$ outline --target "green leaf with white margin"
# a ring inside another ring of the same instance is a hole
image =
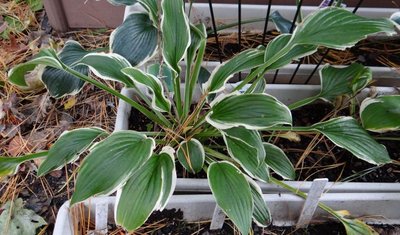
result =
[[[164,88],[160,80],[156,77],[150,74],[147,74],[138,69],[132,67],[128,68],[122,69],[122,73],[123,73],[129,77],[136,83],[144,85],[151,91],[152,97],[152,108],[156,109],[157,111],[164,112],[169,112],[171,108],[171,103],[168,98],[164,96]]]
[[[161,70],[160,72],[160,64],[156,63],[157,64],[152,64],[148,66],[147,71],[150,74],[154,76],[159,78],[162,82],[164,82],[169,92],[173,92],[174,91],[173,86],[173,75],[172,71],[167,65],[163,64],[162,63]]]
[[[311,97],[309,97],[291,104],[288,108],[295,109],[300,107],[311,103],[318,99],[322,99],[329,102],[333,102],[336,97],[343,95],[348,95],[353,96],[368,85],[372,79],[372,73],[371,69],[362,65],[357,63],[353,63],[352,65],[346,67],[340,68],[334,67],[329,65],[325,65],[319,72],[320,73],[321,89],[319,94]]]
[[[24,204],[22,198],[18,198],[13,202],[9,201],[4,204],[0,209],[1,213],[0,218],[0,233],[4,235],[37,235],[36,230],[42,226],[47,224],[45,220],[41,216],[37,215],[34,211],[24,208]]]
[[[116,6],[128,6],[133,5],[138,1],[136,0],[106,0],[110,3]]]
[[[57,57],[56,52],[52,49],[43,49],[31,60],[13,67],[8,73],[8,77],[10,82],[16,85],[25,87],[28,86],[25,80],[25,74],[33,70],[38,65],[42,65],[49,66],[61,69],[63,68],[62,64],[60,62]]]
[[[248,129],[254,130],[268,128],[277,125],[292,125],[292,118],[290,110],[282,103],[272,96],[265,94],[239,94],[236,92],[226,96],[221,95],[214,100],[211,104],[211,112],[206,117],[207,122],[219,129],[227,129],[234,127],[242,126]]]
[[[62,69],[51,67],[46,67],[42,75],[42,80],[45,85],[51,96],[56,98],[60,98],[64,96],[78,93],[82,88],[85,83],[84,81],[67,72]],[[90,52],[85,50],[78,42],[70,40],[71,41],[67,41],[63,49],[58,53],[58,57],[61,62],[70,67],[74,70],[84,75],[88,75],[89,71],[88,66],[78,65],[74,64],[84,56]]]
[[[176,172],[174,154],[174,149],[168,146],[164,146],[159,156],[161,157],[160,160],[160,164],[162,168],[162,177],[163,181],[162,192],[161,200],[158,207],[157,206],[157,210],[163,210],[167,204],[175,189],[177,176]],[[170,157],[166,157],[166,155],[168,156]]]
[[[370,131],[381,133],[389,131],[394,131],[400,129],[400,95],[389,95],[385,96],[381,96],[376,98],[368,98],[363,101],[360,107],[360,115],[363,127]]]
[[[122,25],[121,25],[113,31],[110,37],[110,47],[112,52],[119,54],[128,60],[132,66],[138,66],[144,63],[148,60],[155,54],[157,46],[158,36],[157,28],[153,24],[148,15],[144,13],[133,13],[126,18]]]
[[[337,117],[330,120],[312,125],[310,128],[323,134],[335,144],[338,146],[347,150],[357,157],[372,164],[381,165],[392,161],[385,147],[377,142],[361,127],[360,127],[355,119],[351,117]]]
[[[47,157],[40,166],[38,170],[38,176],[41,176],[51,171],[62,167],[66,164],[71,162],[77,159],[79,155],[87,149],[93,142],[95,140],[100,137],[106,136],[107,132],[99,128],[82,128],[69,131],[65,131],[51,147],[48,153]]]
[[[369,35],[381,32],[390,35],[395,33],[395,23],[388,19],[370,19],[359,16],[341,8],[335,8],[329,7],[315,12],[309,15],[304,19],[303,23],[298,25],[293,34],[291,41],[291,45],[306,44],[316,45],[339,49],[344,49],[352,46]]]
[[[259,165],[264,161],[265,155],[265,151],[263,145],[261,136],[258,131],[253,130],[249,130],[245,128],[241,127],[236,127],[228,129],[222,131],[225,136],[239,140],[256,149],[257,151],[256,155],[253,155],[253,158],[255,158],[257,163],[257,165]]]
[[[271,64],[266,68],[269,70],[278,69],[286,65],[291,63],[293,61],[305,56],[310,55],[317,51],[317,46],[313,45],[307,45],[297,45],[293,47],[281,57],[276,61]],[[266,48],[264,56],[264,61],[267,62],[277,54],[284,48],[288,45],[292,36],[291,34],[281,34],[269,43]]]
[[[163,152],[158,155],[154,155],[142,166],[133,174],[123,187],[121,192],[118,192],[116,203],[116,220],[117,224],[122,226],[129,231],[133,231],[143,224],[154,210],[157,210],[165,206],[174,189],[175,185],[170,183],[175,180],[173,179],[175,171],[173,157],[168,153]]]
[[[264,143],[265,153],[266,151],[265,163],[273,170],[279,175],[285,179],[287,179],[294,180],[296,175],[295,174],[295,170],[292,164],[282,149],[272,144],[268,143]]]
[[[99,194],[107,194],[117,189],[120,185],[124,184],[127,179],[149,159],[155,147],[155,141],[138,132],[132,131],[119,131],[113,133],[108,137],[91,148],[90,152],[81,165],[75,185],[75,191],[71,200],[71,205],[84,200],[92,196]]]
[[[138,0],[138,1],[148,12],[154,25],[157,26],[158,24],[158,4],[157,0]]]
[[[254,181],[253,180],[248,178],[248,180],[251,190],[253,201],[254,203],[253,220],[258,226],[262,227],[266,227],[270,225],[272,220],[271,214],[268,207],[265,202],[263,198],[261,189],[259,185]]]
[[[333,101],[337,96],[346,94],[353,95],[357,93],[368,85],[372,78],[372,73],[371,69],[362,65],[357,63],[353,63],[352,65],[342,68],[338,68],[328,65],[324,66],[320,71],[321,87],[320,95],[319,93],[318,97],[327,101]]]
[[[210,94],[212,93],[216,93],[224,89],[226,82],[236,73],[249,69],[256,67],[264,63],[264,50],[256,49],[250,49],[242,52],[238,54],[231,59],[221,64],[212,71],[210,78],[205,84],[204,87],[206,91],[208,90]]]
[[[210,187],[218,205],[233,222],[242,234],[248,234],[250,230],[254,205],[250,186],[246,178],[237,167],[231,163],[224,161],[219,162],[214,162],[209,165],[208,172],[208,179]]]
[[[191,41],[190,45],[187,50],[185,60],[187,65],[187,69],[191,67],[190,65],[191,65],[194,60],[196,56],[196,53],[199,48],[201,44],[201,41],[206,39],[207,35],[206,34],[206,29],[204,24],[202,24],[194,25],[190,24],[190,29]]]
[[[163,13],[161,23],[161,29],[163,37],[163,57],[166,63],[178,74],[180,73],[180,68],[178,64],[183,58],[185,55],[186,51],[190,45],[190,39],[189,21],[185,13],[184,8],[184,1],[180,0],[162,0],[161,4]]]
[[[186,170],[194,174],[197,173],[202,170],[203,164],[204,166],[205,154],[204,149],[202,144],[196,139],[193,138],[188,141],[184,141],[180,143],[177,152],[177,157],[179,161]]]
[[[89,66],[90,70],[97,76],[105,80],[110,80],[124,83],[128,87],[133,87],[134,85],[133,81],[127,76],[120,71],[123,69],[131,66],[129,62],[125,58],[118,54],[114,53],[108,53],[110,54],[102,53],[90,53],[83,57],[78,63],[80,65],[84,65]]]

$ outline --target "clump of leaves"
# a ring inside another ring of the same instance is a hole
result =
[[[9,73],[10,82],[20,86],[27,86],[23,75],[40,64],[47,66],[42,78],[51,95],[57,98],[80,91],[86,83],[92,84],[118,97],[151,120],[155,131],[141,132],[126,130],[109,133],[98,128],[83,128],[64,133],[47,152],[41,153],[47,157],[37,172],[40,176],[76,160],[81,153],[89,151],[80,167],[76,182],[76,189],[71,200],[71,206],[92,196],[108,194],[117,190],[116,222],[131,232],[143,224],[154,210],[163,210],[175,188],[176,176],[176,160],[189,172],[206,171],[212,192],[218,204],[243,234],[248,234],[252,221],[262,226],[268,226],[271,220],[268,207],[262,199],[261,191],[255,181],[280,183],[270,175],[270,169],[286,179],[295,179],[294,167],[283,151],[262,137],[265,132],[273,134],[278,131],[321,133],[338,146],[347,150],[357,157],[373,164],[380,165],[392,162],[385,147],[376,142],[353,117],[338,117],[309,126],[292,126],[291,110],[319,99],[331,101],[340,95],[354,96],[372,80],[371,70],[358,64],[343,68],[338,68],[326,65],[320,72],[322,86],[320,94],[287,106],[275,98],[264,93],[265,85],[264,75],[267,71],[281,68],[294,60],[313,53],[321,46],[337,49],[350,47],[370,34],[382,33],[395,34],[395,23],[387,19],[366,19],[339,8],[325,8],[307,16],[292,34],[283,34],[273,40],[265,47],[243,51],[230,60],[222,64],[209,73],[202,65],[206,43],[206,30],[203,24],[195,25],[189,22],[182,0],[156,0],[122,1],[112,0],[121,4],[140,4],[147,12],[131,14],[111,35],[110,53],[88,52],[76,42],[69,41],[60,53],[50,49],[43,50],[32,60],[13,68]],[[88,76],[90,71],[101,79],[117,81],[134,90],[143,103],[128,97]],[[15,158],[1,158],[0,167],[3,173],[15,172]],[[227,83],[234,74],[251,70],[243,80],[232,89],[227,89]],[[217,147],[207,144],[210,138],[220,138],[223,145]],[[160,55],[156,62],[150,59],[156,54]],[[186,63],[185,69],[180,66],[183,59]]]

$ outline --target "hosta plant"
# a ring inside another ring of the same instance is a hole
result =
[[[326,8],[309,15],[296,28],[293,34],[281,34],[266,46],[241,52],[209,73],[202,66],[206,43],[206,30],[203,24],[193,25],[187,18],[182,0],[141,0],[137,1],[115,1],[126,4],[140,4],[147,12],[133,13],[112,33],[109,53],[87,52],[76,42],[67,42],[63,50],[58,53],[52,49],[42,50],[35,58],[10,70],[8,75],[11,82],[21,86],[25,86],[24,74],[39,65],[47,66],[42,76],[43,81],[52,96],[59,97],[78,92],[85,84],[90,83],[120,98],[153,122],[154,131],[142,132],[127,130],[108,133],[100,128],[90,127],[67,131],[52,145],[49,151],[16,158],[0,157],[0,175],[13,174],[22,162],[39,157],[45,158],[38,170],[38,175],[42,176],[75,160],[82,154],[86,156],[80,165],[71,204],[75,204],[96,195],[104,195],[117,191],[116,223],[131,231],[142,225],[154,210],[163,210],[174,190],[176,179],[176,163],[191,173],[206,172],[212,192],[218,204],[243,234],[248,234],[253,220],[261,226],[267,226],[271,220],[268,207],[262,199],[261,191],[255,181],[270,182],[286,186],[282,182],[270,176],[270,170],[274,171],[284,179],[295,179],[295,174],[293,166],[283,151],[263,138],[263,134],[283,131],[321,133],[338,146],[347,150],[359,158],[373,164],[380,165],[392,162],[385,147],[376,142],[354,117],[338,117],[309,126],[292,126],[291,110],[320,99],[332,101],[338,96],[346,95],[352,97],[369,84],[372,78],[371,71],[359,64],[341,68],[326,65],[320,70],[321,91],[318,95],[287,106],[275,98],[264,93],[265,84],[264,75],[267,71],[281,68],[294,60],[313,53],[321,46],[337,49],[349,48],[368,35],[379,33],[394,34],[396,24],[387,19],[367,19],[338,8]],[[89,72],[102,79],[117,81],[134,90],[141,101],[129,98],[89,76]],[[349,232],[365,228],[360,221],[349,220],[321,204],[322,209],[327,210],[344,223]],[[250,71],[244,79],[232,90],[225,89],[228,81],[235,73]],[[367,115],[367,126],[374,125],[373,114]],[[391,123],[373,128],[399,128]],[[396,103],[390,98],[382,98],[385,105]],[[380,105],[376,102],[369,101],[367,105]],[[186,63],[185,67],[180,66],[182,61]],[[210,139],[216,140],[211,146]]]

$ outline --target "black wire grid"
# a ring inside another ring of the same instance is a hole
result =
[[[216,24],[216,21],[214,13],[212,0],[208,0],[211,18],[213,31],[213,36],[215,37],[215,41],[217,46],[217,50],[219,61],[221,64],[223,59],[222,52],[219,42]],[[242,45],[241,39],[242,23],[241,15],[242,9],[242,1],[238,0],[237,5],[238,3],[238,32],[237,30],[238,36],[238,47],[240,52]],[[265,42],[267,31],[269,21],[268,21],[270,14],[271,10],[272,0],[268,0],[267,5],[267,11],[264,26],[261,44],[265,46]],[[308,84],[313,76],[320,66],[325,58],[329,54],[330,49],[326,49],[322,56],[310,74],[305,81],[304,84]],[[303,0],[299,0],[298,3],[294,18],[292,19],[292,23],[290,33],[294,31],[296,21],[299,15],[304,2]],[[301,58],[298,63],[289,81],[289,84],[292,84],[295,77],[299,69],[304,62],[304,58]],[[363,2],[363,0],[359,0],[354,8],[353,13],[355,14]],[[280,70],[276,70],[273,78],[272,83],[276,83],[277,78]],[[332,6],[335,0],[330,0],[327,6]],[[239,79],[241,78],[241,74],[239,74]]]

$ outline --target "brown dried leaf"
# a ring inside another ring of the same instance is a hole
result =
[[[29,146],[29,144],[26,139],[19,135],[17,135],[11,140],[7,148],[8,153],[13,156],[17,156],[26,152],[29,152],[31,146]]]

